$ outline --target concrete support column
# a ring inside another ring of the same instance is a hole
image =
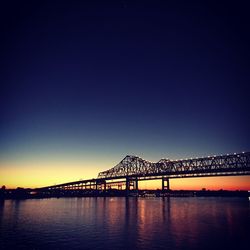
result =
[[[134,185],[135,190],[138,191],[138,178],[136,177]]]
[[[126,191],[129,191],[130,189],[130,181],[129,177],[126,177]]]

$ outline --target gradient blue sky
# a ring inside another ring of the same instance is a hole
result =
[[[149,160],[156,161],[163,157],[173,159],[207,155],[249,151],[249,83],[250,77],[249,66],[249,17],[245,2],[241,1],[234,4],[205,1],[145,1],[116,1],[107,3],[92,1],[59,1],[23,2],[8,1],[1,9],[1,21],[3,28],[1,77],[0,168],[7,175],[9,166],[14,164],[21,171],[23,165],[32,165],[39,172],[44,171],[41,162],[45,162],[44,169],[53,168],[60,170],[60,162],[69,164],[69,171],[77,172],[82,164],[82,170],[91,168],[97,172],[111,167],[128,154],[135,154]]]

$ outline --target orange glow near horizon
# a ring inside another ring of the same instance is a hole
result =
[[[82,166],[82,163],[78,162],[73,164],[66,163],[40,164],[33,164],[29,165],[21,164],[18,165],[14,164],[0,166],[0,186],[6,185],[5,186],[10,189],[20,187],[29,188],[33,188],[53,185],[63,183],[77,181],[85,179],[97,178],[97,173],[101,171],[98,167],[89,164],[85,167]]]
[[[211,177],[189,178],[182,178],[170,179],[170,189],[175,190],[201,190],[203,187],[207,190],[217,190],[221,189],[228,190],[250,190],[250,176],[224,176],[222,177]],[[161,180],[153,180],[151,181],[143,181],[139,182],[139,188],[142,189],[157,189],[157,188],[161,189]]]
[[[72,164],[70,168],[68,163],[58,164],[39,165],[37,164],[28,166],[22,165],[15,165],[1,166],[0,171],[0,185],[11,189],[19,187],[32,188],[52,185],[74,181],[77,181],[81,179],[91,179],[97,177],[98,172],[103,170],[96,166],[88,164],[88,167],[83,167],[81,162]],[[227,177],[213,177],[191,178],[186,178],[170,179],[170,188],[174,190],[200,190],[204,188],[211,190],[217,190],[221,189],[228,190],[250,190],[250,176],[229,176]],[[139,181],[139,189],[154,189],[161,188],[161,180],[152,180],[150,181]]]
[[[61,158],[61,160],[55,159],[46,159],[18,161],[0,161],[0,187],[4,185],[10,189],[19,187],[30,188],[34,188],[82,180],[96,178],[99,172],[109,168],[113,165],[114,167],[116,159],[114,159],[114,162],[110,162],[109,156],[105,159],[96,159],[94,165],[92,159],[65,159]],[[226,177],[213,177],[191,178],[186,178],[170,179],[170,188],[174,190],[200,190],[205,187],[208,190],[217,190],[221,189],[228,190],[250,190],[250,176],[230,176]],[[149,181],[139,181],[139,189],[161,189],[161,180],[153,180]]]

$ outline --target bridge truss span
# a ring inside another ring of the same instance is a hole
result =
[[[250,175],[250,152],[245,153],[231,154],[216,156],[212,156],[179,160],[162,159],[157,162],[151,162],[143,159],[137,156],[127,155],[122,161],[112,168],[108,170],[99,173],[97,178],[77,181],[39,188],[35,191],[44,192],[69,192],[69,193],[77,191],[78,192],[90,193],[94,192],[105,192],[114,188],[114,187],[121,191],[125,186],[125,191],[134,190],[138,190],[138,181],[160,179],[162,180],[162,190],[170,190],[170,179],[177,178],[225,176]]]
[[[127,156],[119,163],[114,167],[106,171],[99,173],[98,178],[113,178],[135,176],[139,177],[162,176],[169,176],[170,178],[187,177],[200,177],[204,175],[206,176],[225,175],[241,175],[250,174],[250,152],[246,153],[232,154],[229,155],[211,156],[199,158],[194,158],[182,160],[176,160],[162,159],[155,163],[148,161],[136,156]]]

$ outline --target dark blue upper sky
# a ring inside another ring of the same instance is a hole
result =
[[[32,1],[8,1],[1,9],[2,37],[1,94],[0,153],[3,158],[19,157],[23,158],[41,154],[45,157],[58,153],[65,156],[90,155],[106,155],[120,157],[127,154],[136,154],[154,160],[164,156],[171,158],[245,151],[250,150],[249,133],[249,83],[250,77],[249,64],[249,15],[246,1],[239,1],[232,4],[206,1],[112,1]]]

